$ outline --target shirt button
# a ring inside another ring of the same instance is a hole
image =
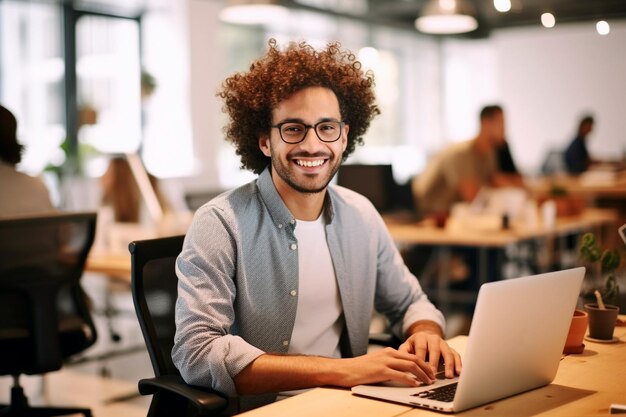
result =
[[[290,290],[290,294],[291,296],[295,296],[297,295],[297,291],[296,290],[292,290],[291,292]]]
[[[278,224],[278,228],[281,229],[283,228],[283,224]]]
[[[290,222],[292,225],[296,223],[296,220],[295,219],[291,219]]]
[[[289,341],[287,340],[285,340],[282,342],[283,346],[287,346],[289,345]]]
[[[297,245],[294,243],[293,242],[290,246],[291,250],[295,250],[297,249]]]

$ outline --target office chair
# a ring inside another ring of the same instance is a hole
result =
[[[64,360],[73,355],[83,351],[95,343],[97,336],[80,282],[86,258],[93,242],[96,224],[96,213],[56,213],[41,216],[0,219],[0,353],[0,375],[12,375],[14,383],[11,389],[11,401],[9,405],[0,405],[0,416],[55,416],[73,414],[91,415],[91,411],[85,408],[31,407],[19,382],[20,374],[37,375],[60,369]]]
[[[226,397],[207,388],[187,385],[171,360],[171,351],[174,343],[175,327],[174,309],[177,296],[177,285],[178,281],[175,271],[175,261],[182,248],[184,236],[177,236],[130,242],[129,248],[132,262],[131,272],[132,278],[131,285],[134,305],[153,368],[155,377],[138,381],[139,392],[143,395],[154,395],[147,415],[151,417],[176,415],[211,416],[222,415],[228,405]]]

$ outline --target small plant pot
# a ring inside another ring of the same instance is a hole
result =
[[[589,337],[593,339],[605,341],[612,341],[614,329],[615,328],[619,311],[619,307],[612,305],[606,305],[604,310],[600,309],[597,304],[585,304],[584,307],[589,316]]]
[[[585,345],[583,344],[583,340],[586,333],[589,320],[588,313],[582,310],[577,309],[574,312],[565,344],[563,352],[565,354],[574,354],[583,353]]]

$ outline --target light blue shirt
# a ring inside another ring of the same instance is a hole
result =
[[[215,198],[197,211],[176,264],[179,281],[176,309],[176,334],[172,357],[183,377],[190,384],[210,387],[232,397],[238,396],[232,378],[262,353],[287,353],[296,315],[298,287],[298,243],[294,233],[296,221],[275,189],[269,169],[265,169],[257,180]],[[406,267],[378,212],[366,198],[343,187],[329,186],[324,211],[326,218],[326,234],[342,302],[345,328],[342,338],[342,356],[361,356],[367,352],[369,327],[373,308],[387,316],[393,332],[402,339],[411,324],[418,320],[431,320],[445,327],[443,316],[429,301],[415,277]],[[275,394],[240,397],[241,410],[269,403],[275,399]]]

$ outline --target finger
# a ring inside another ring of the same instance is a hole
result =
[[[427,340],[422,338],[413,338],[413,341],[415,354],[420,360],[425,361],[428,350]]]
[[[462,360],[460,354],[454,350],[453,349],[453,354],[455,357],[455,366],[456,374],[459,375],[461,374],[462,368]]]
[[[430,366],[425,362],[415,357],[415,355],[409,355],[408,358],[400,356],[387,363],[387,367],[397,371],[407,372],[413,375],[419,381],[429,384],[435,382],[435,375]]]
[[[440,343],[432,343],[429,347],[429,364],[435,373],[438,371],[439,364],[441,357],[441,350],[439,344]]]
[[[461,365],[461,358],[459,354],[453,349],[448,346],[446,350],[442,349],[442,357],[444,358],[445,376],[448,378],[452,378],[456,375],[460,375]]]
[[[410,353],[410,354],[414,353],[413,342],[412,344],[411,339],[407,339],[406,341],[399,346],[398,351],[405,353]]]
[[[389,381],[399,382],[408,386],[416,387],[419,386],[424,385],[424,383],[416,378],[413,374],[409,372],[391,371],[389,375],[390,377]]]

